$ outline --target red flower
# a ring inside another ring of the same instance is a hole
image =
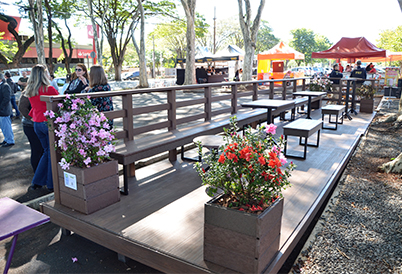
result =
[[[239,211],[244,211],[244,209],[243,208],[239,208]]]
[[[224,154],[221,154],[219,159],[218,162],[222,164],[226,161],[225,160]]]
[[[202,168],[202,171],[205,173],[206,172],[204,168]]]
[[[236,162],[238,161],[238,157],[233,153],[227,152],[226,155],[229,160],[234,160],[232,161]]]
[[[258,159],[258,161],[261,165],[265,165],[266,163],[265,158],[262,156],[261,155]]]

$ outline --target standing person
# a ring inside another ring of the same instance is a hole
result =
[[[359,59],[356,63],[356,67],[351,73],[350,77],[353,78],[357,78],[366,79],[367,77],[366,71],[365,69],[361,67],[361,62]],[[357,80],[356,83],[357,87],[360,87],[364,82],[364,80]]]
[[[340,62],[339,65],[339,70],[342,74],[344,70],[344,68]]]
[[[31,155],[30,160],[34,173],[35,173],[40,160],[43,154],[43,148],[39,139],[37,135],[34,130],[34,123],[29,113],[32,108],[29,99],[25,96],[25,92],[22,92],[19,102],[18,106],[20,111],[22,115],[22,122],[24,134],[27,136],[30,145],[31,151]]]
[[[50,154],[49,138],[47,120],[44,114],[46,111],[46,102],[40,100],[40,95],[58,95],[59,93],[49,83],[50,75],[45,65],[38,64],[32,68],[31,75],[28,81],[28,84],[25,90],[25,94],[29,99],[32,108],[29,113],[29,114],[34,122],[34,129],[41,143],[44,152],[40,160],[31,184],[30,189],[36,189],[46,185],[49,191],[53,191],[53,184]]]
[[[18,109],[18,107],[16,103],[16,99],[15,94],[17,93],[18,89],[17,83],[16,85],[11,78],[11,76],[10,72],[6,72],[4,75],[7,83],[10,86],[11,90],[11,103],[16,112],[16,119],[19,119],[20,117],[20,113]],[[10,118],[12,119],[14,115],[12,111]]]
[[[88,78],[88,73],[87,69],[85,65],[81,63],[78,63],[75,68],[75,73],[73,73],[70,84],[69,85],[65,91],[65,94],[71,94],[80,93],[84,91],[89,85],[87,84],[89,83]]]
[[[0,127],[2,131],[4,138],[3,142],[0,143],[2,147],[7,147],[15,145],[13,130],[12,132],[11,120],[10,116],[12,112],[11,103],[11,91],[12,93],[10,86],[6,82],[2,73],[0,73]]]
[[[106,75],[102,66],[98,65],[93,65],[90,70],[90,83],[89,81],[90,86],[86,88],[86,91],[90,93],[95,92],[105,92],[111,90],[110,85],[108,84]],[[112,97],[100,97],[91,99],[92,104],[97,107],[100,112],[110,111],[114,110],[113,105]],[[108,125],[113,126],[113,122],[111,119]]]
[[[371,62],[370,64],[366,66],[365,71],[366,69],[366,73],[369,73],[372,69],[374,66]]]
[[[56,80],[55,79],[54,74],[50,74],[51,86],[53,86],[58,92],[59,90],[59,88]]]
[[[330,74],[329,77],[332,78],[342,78],[343,76],[343,74],[339,71],[339,67],[338,64],[335,64],[333,67],[333,69]],[[340,80],[336,79],[329,79],[335,84],[339,84]]]
[[[27,71],[22,71],[22,77],[20,77],[17,83],[20,87],[22,92],[24,90],[27,85],[28,79],[29,79],[27,75]]]

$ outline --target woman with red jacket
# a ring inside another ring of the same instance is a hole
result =
[[[49,137],[48,130],[47,120],[44,114],[47,110],[46,106],[46,102],[40,100],[40,95],[59,95],[58,91],[50,85],[50,75],[45,65],[38,64],[33,67],[31,71],[31,74],[25,89],[25,94],[29,99],[32,108],[29,113],[34,123],[34,130],[40,141],[44,151],[38,165],[30,187],[30,189],[36,189],[46,185],[49,191],[53,191],[53,185],[51,164],[50,155]]]

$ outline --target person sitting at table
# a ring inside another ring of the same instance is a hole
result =
[[[345,69],[345,72],[351,72],[352,70],[351,66],[348,64]]]
[[[356,67],[351,73],[350,77],[353,78],[358,78],[365,79],[367,78],[367,74],[365,69],[361,67],[361,62],[359,59],[356,63]],[[356,86],[359,87],[364,83],[364,80],[357,80],[356,82]]]
[[[342,78],[343,76],[343,74],[339,71],[339,67],[338,64],[334,64],[336,65],[333,65],[333,69],[330,74],[329,77],[332,78]],[[336,79],[329,79],[335,84],[339,84],[340,82],[340,80]]]

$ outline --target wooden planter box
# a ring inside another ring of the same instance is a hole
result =
[[[119,182],[118,171],[118,164],[116,160],[114,160],[99,165],[88,168],[82,168],[70,167],[70,169],[66,171],[62,170],[60,166],[58,166],[60,196],[60,203],[65,206],[69,207],[82,213],[89,214],[106,207],[120,200]]]
[[[222,207],[213,203],[218,197],[205,204],[204,243],[204,260],[209,261],[242,273],[262,273],[269,265],[278,252],[279,248],[282,215],[283,209],[283,199],[279,199],[269,208],[259,215],[251,214],[240,211]]]
[[[361,99],[360,102],[360,112],[367,113],[373,113],[374,109],[374,99]]]

